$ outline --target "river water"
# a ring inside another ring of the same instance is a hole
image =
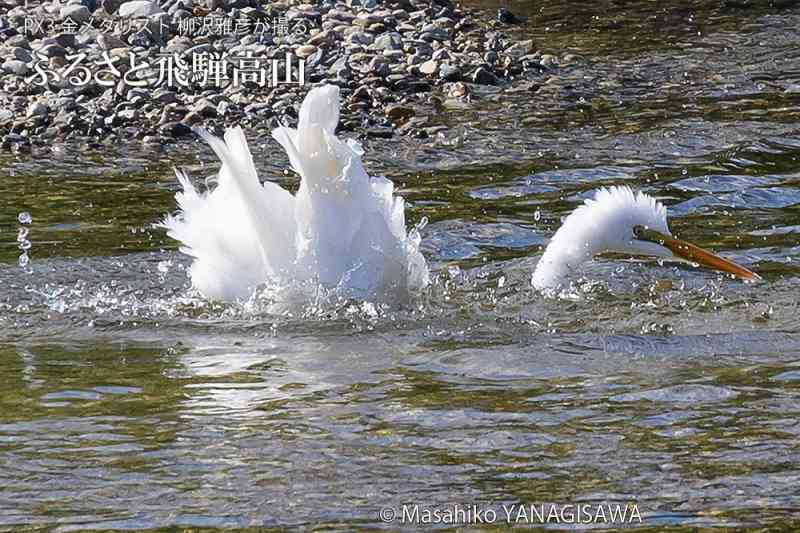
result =
[[[186,256],[153,224],[174,208],[171,166],[179,163],[198,176],[213,174],[216,164],[210,150],[196,141],[145,150],[139,145],[71,144],[0,159],[0,529],[56,530],[190,528],[417,528],[383,523],[378,511],[416,504],[432,510],[469,504],[498,510],[497,523],[480,529],[505,528],[503,505],[638,505],[644,531],[688,531],[698,527],[772,527],[789,531],[800,522],[800,52],[800,8],[714,2],[626,3],[603,1],[593,4],[476,2],[490,18],[498,5],[508,5],[527,22],[511,30],[561,58],[559,69],[516,83],[510,90],[474,89],[471,102],[431,102],[430,114],[448,129],[431,139],[366,140],[366,168],[392,178],[408,201],[409,223],[428,217],[423,248],[436,277],[432,288],[409,308],[387,308],[361,302],[321,301],[288,315],[271,315],[258,305],[212,305],[189,290]],[[559,223],[593,188],[627,183],[668,203],[673,233],[753,268],[765,281],[749,285],[702,269],[610,256],[591,262],[563,297],[545,299],[530,287],[530,273]],[[278,147],[265,134],[253,151],[261,174],[296,187]],[[29,265],[18,266],[19,213],[31,213]]]

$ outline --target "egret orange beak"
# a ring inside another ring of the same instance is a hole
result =
[[[677,257],[696,264],[718,271],[726,272],[745,280],[753,280],[762,279],[759,275],[740,265],[690,243],[661,233],[643,226],[634,226],[634,235],[639,240],[656,243],[668,249]]]

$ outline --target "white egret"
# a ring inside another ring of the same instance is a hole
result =
[[[539,290],[552,289],[564,285],[573,270],[596,255],[605,252],[614,252],[639,256],[649,256],[663,259],[684,261],[732,274],[746,280],[759,279],[758,275],[743,267],[701,248],[672,236],[667,223],[667,210],[664,205],[644,193],[635,193],[627,186],[617,186],[598,190],[592,198],[588,199],[568,216],[549,243],[532,276],[532,285]]]
[[[339,118],[339,89],[333,85],[312,89],[301,105],[298,129],[279,127],[271,133],[288,154],[292,167],[302,178],[295,196],[271,181],[260,183],[243,131],[238,127],[227,129],[223,141],[202,130],[196,131],[214,150],[223,164],[212,191],[198,192],[185,173],[175,170],[183,191],[175,195],[181,211],[162,222],[168,234],[183,244],[181,250],[194,258],[190,273],[193,285],[209,299],[228,301],[248,298],[258,286],[266,282],[288,286],[309,282],[339,291],[343,296],[382,301],[404,299],[409,292],[427,285],[429,277],[426,263],[419,250],[420,236],[417,230],[406,231],[403,199],[393,195],[393,183],[384,177],[370,177],[362,167],[360,145],[353,140],[341,141],[334,134]]]

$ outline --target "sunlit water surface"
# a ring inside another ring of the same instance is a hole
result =
[[[377,511],[410,503],[434,507],[451,504],[638,503],[644,527],[659,530],[711,526],[791,528],[800,518],[800,63],[798,8],[741,9],[688,1],[656,12],[645,2],[567,8],[560,1],[543,10],[512,1],[511,7],[529,20],[517,31],[551,52],[576,54],[558,70],[520,81],[510,91],[476,90],[470,103],[446,100],[430,114],[450,128],[431,140],[366,141],[368,169],[391,176],[408,202],[409,224],[428,216],[423,245],[435,275],[434,285],[408,308],[388,308],[326,296],[304,308],[270,315],[262,298],[240,305],[211,305],[189,289],[186,259],[154,224],[174,208],[171,164],[181,164],[201,178],[217,168],[209,149],[195,141],[153,150],[131,145],[69,145],[21,157],[1,156],[0,232],[0,529],[141,529],[169,527],[383,527]],[[748,284],[689,267],[609,256],[589,264],[561,298],[545,299],[530,287],[530,274],[559,221],[597,186],[629,183],[669,204],[673,233],[753,267],[765,280]],[[276,145],[265,134],[255,150],[258,169],[289,187],[297,185]],[[19,228],[28,228],[30,264],[19,267]],[[20,212],[31,212],[31,224],[18,223]]]

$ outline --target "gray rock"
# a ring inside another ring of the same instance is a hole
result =
[[[392,32],[393,33],[386,33],[376,38],[373,47],[379,50],[395,50],[402,49],[402,38],[400,34]]]
[[[331,39],[333,35],[331,31],[322,31],[312,36],[308,41],[309,45],[319,46],[328,43]]]
[[[59,113],[71,111],[77,108],[77,106],[75,98],[69,97],[56,97],[49,100],[48,104],[50,108],[55,110]]]
[[[119,17],[136,18],[144,18],[164,12],[159,5],[155,1],[147,0],[132,0],[122,4],[118,10]]]
[[[2,70],[8,73],[12,73],[18,76],[25,76],[30,70],[26,64],[26,63],[16,59],[10,59],[5,61],[2,65]]]
[[[192,131],[190,127],[183,123],[179,122],[168,122],[159,126],[158,131],[162,135],[178,138],[192,135]]]
[[[448,64],[444,64],[440,67],[439,74],[440,78],[446,81],[451,82],[460,81],[462,77],[462,73],[460,69],[456,66]]]
[[[203,117],[215,117],[217,114],[217,107],[212,103],[206,99],[201,99],[195,103],[191,111],[196,114]]]
[[[19,34],[8,38],[4,44],[8,47],[20,47],[29,50],[31,49],[30,43],[24,35]]]
[[[54,36],[53,39],[55,43],[65,48],[76,48],[76,35],[72,33],[61,33]]]
[[[130,109],[125,109],[118,112],[117,116],[121,121],[126,122],[131,122],[137,120],[139,117],[139,113],[137,109],[128,108]]]
[[[125,0],[100,0],[100,7],[108,14],[115,14],[124,1]]]
[[[89,10],[86,6],[73,4],[62,7],[59,14],[61,20],[65,20],[69,19],[78,24],[82,24],[86,22],[91,18],[91,14]]]
[[[46,57],[50,58],[57,57],[63,57],[67,55],[66,49],[62,46],[56,43],[52,43],[44,46],[37,51]]]
[[[368,67],[367,72],[380,76],[385,76],[389,75],[390,71],[389,66],[384,58],[380,56],[375,56],[371,61]]]
[[[31,103],[27,110],[26,115],[28,118],[34,117],[45,116],[48,114],[49,110],[47,106],[40,102],[36,101],[36,102]]]
[[[312,55],[317,52],[317,47],[313,45],[302,45],[295,50],[295,55],[302,59],[304,59]]]
[[[549,54],[545,54],[541,56],[540,63],[543,67],[550,68],[557,66],[558,64],[557,58],[554,56]]]
[[[96,41],[102,50],[109,50],[117,48],[126,48],[128,45],[115,35],[107,33],[100,33],[96,39]]]
[[[371,45],[374,41],[374,37],[368,33],[362,32],[353,32],[348,34],[346,38],[346,42],[356,44]]]
[[[508,55],[517,59],[521,58],[523,56],[530,54],[534,51],[534,45],[533,40],[526,40],[515,43],[506,49],[505,52]]]
[[[168,90],[164,89],[160,89],[152,94],[152,99],[162,105],[165,105],[179,102],[177,94],[173,91]],[[133,96],[129,95],[129,100]]]

